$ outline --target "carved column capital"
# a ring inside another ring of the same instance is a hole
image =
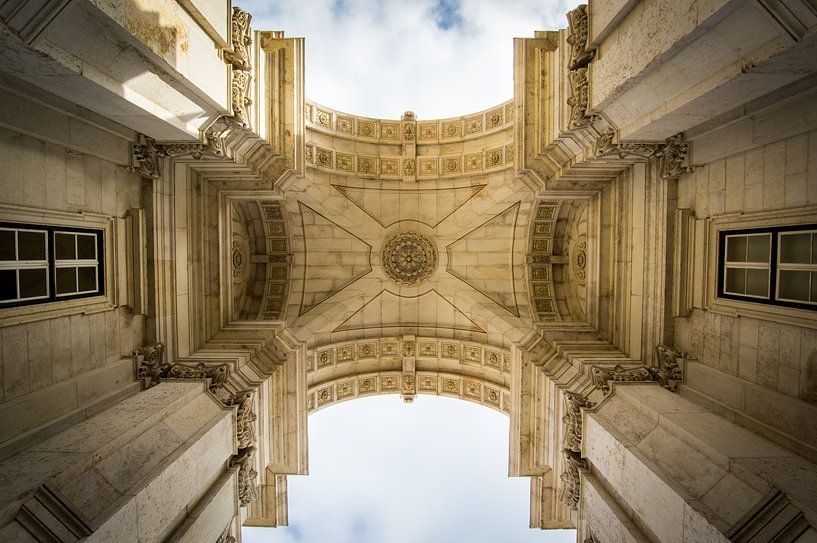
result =
[[[131,147],[132,153],[130,170],[146,178],[153,179],[158,179],[161,175],[160,160],[163,155],[153,139],[142,135],[140,135],[138,143],[134,143]]]
[[[688,172],[692,171],[689,154],[690,152],[689,143],[685,142],[682,132],[667,139],[666,143],[657,151],[656,155],[660,157],[659,170],[660,177],[666,180],[675,179]]]

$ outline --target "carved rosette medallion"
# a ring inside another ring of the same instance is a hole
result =
[[[386,242],[381,254],[381,258],[385,273],[396,283],[406,286],[413,286],[427,279],[436,268],[438,259],[437,251],[432,241],[420,234],[413,232],[403,232],[395,236]]]
[[[571,266],[576,282],[580,285],[586,285],[587,265],[587,240],[586,236],[582,235],[575,244],[571,253]]]

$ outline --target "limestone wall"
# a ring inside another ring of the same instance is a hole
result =
[[[44,99],[50,98],[30,92],[19,83],[5,81],[0,86],[0,122],[6,129],[0,133],[0,159],[4,165],[0,180],[0,220],[49,224],[59,224],[94,219],[92,225],[111,224],[113,218],[123,218],[129,209],[144,207],[141,178],[127,170],[132,133],[77,107],[59,110],[32,99],[31,95]],[[0,309],[0,363],[2,379],[0,389],[0,448],[22,435],[62,416],[64,425],[88,415],[86,410],[113,400],[117,395],[133,390],[133,366],[128,353],[143,344],[145,317],[110,303],[84,299],[56,313],[40,312],[55,304],[28,306],[40,314]],[[116,277],[107,277],[106,294],[115,295]],[[107,229],[105,236],[113,235],[114,229]],[[105,254],[106,258],[114,259],[114,254]]]
[[[817,323],[811,312],[788,309],[786,315],[763,315],[745,303],[735,308],[719,308],[712,305],[716,280],[712,230],[714,222],[727,220],[738,228],[750,226],[748,222],[760,217],[772,224],[813,223],[817,215],[817,104],[813,90],[751,107],[748,115],[739,121],[713,127],[692,136],[694,171],[678,179],[677,208],[691,210],[697,220],[696,233],[698,245],[695,260],[699,267],[695,281],[696,300],[690,316],[675,319],[675,345],[701,362],[691,366],[686,386],[714,402],[713,407],[727,410],[749,421],[768,436],[781,432],[795,440],[793,446],[813,458],[817,437],[817,426],[813,423],[817,409]]]

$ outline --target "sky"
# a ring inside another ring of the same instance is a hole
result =
[[[396,395],[354,400],[319,412],[309,417],[309,477],[288,477],[289,528],[243,530],[244,543],[390,543],[575,542],[575,533],[529,530],[529,479],[507,477],[508,447],[508,419],[503,414],[459,400],[422,396],[412,405],[404,405]],[[305,37],[306,98],[330,108],[362,116],[398,119],[405,110],[413,110],[419,119],[454,117],[486,109],[513,98],[513,37],[532,37],[534,31],[566,28],[565,13],[579,3],[571,0],[236,0],[234,4],[252,13],[255,30],[283,30],[288,37]]]
[[[509,420],[507,416],[488,408],[458,399],[420,395],[413,404],[404,404],[397,394],[357,399],[326,408],[309,417],[309,476],[288,476],[289,527],[275,529],[243,528],[243,543],[487,543],[510,542],[575,543],[575,532],[530,530],[529,525],[529,479],[507,477]]]
[[[253,15],[252,25],[255,30],[283,30],[288,37],[305,37],[306,98],[331,108],[363,116],[396,119],[406,110],[413,110],[420,119],[452,117],[482,110],[511,99],[513,94],[513,37],[533,37],[534,31],[567,27],[565,13],[579,2],[571,0],[232,0]]]

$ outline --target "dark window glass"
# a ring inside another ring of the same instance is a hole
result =
[[[55,243],[55,254],[57,260],[72,260],[76,259],[75,237],[73,234],[57,233],[54,235]]]
[[[47,296],[47,269],[43,268],[35,269],[19,269],[19,278],[20,298],[30,298]]]
[[[17,298],[16,277],[16,270],[0,269],[0,300],[13,300]]]
[[[77,292],[77,277],[76,268],[70,267],[65,268],[56,268],[56,295],[68,294]]]
[[[77,258],[91,260],[96,259],[96,236],[81,235],[77,235]]]
[[[18,231],[18,260],[23,261],[44,261],[46,258],[46,232]]]
[[[16,238],[14,230],[0,230],[0,261],[15,261],[15,242]]]
[[[97,270],[93,267],[80,267],[78,270],[78,282],[79,286],[78,291],[83,292],[91,291],[96,289],[96,280]]]

